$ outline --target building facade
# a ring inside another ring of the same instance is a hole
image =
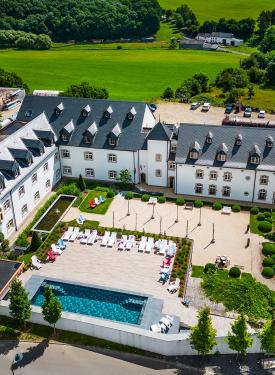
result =
[[[242,39],[238,39],[234,37],[234,34],[230,33],[217,32],[214,32],[210,33],[199,33],[196,38],[199,41],[203,41],[207,43],[214,44],[220,44],[230,46],[237,46],[242,45],[244,41]]]

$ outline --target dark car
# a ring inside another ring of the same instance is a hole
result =
[[[225,114],[230,114],[233,110],[235,108],[231,105],[227,105],[225,109]]]
[[[152,112],[155,112],[157,109],[157,105],[152,103],[153,104],[149,104],[149,107]]]
[[[193,104],[192,102],[190,109],[194,110],[200,107],[200,103],[198,102],[194,102]]]
[[[244,115],[242,116],[247,117],[251,117],[252,113],[252,108],[250,107],[246,107],[244,113]]]

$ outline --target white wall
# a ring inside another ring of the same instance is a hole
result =
[[[156,122],[155,118],[148,106],[149,105],[146,105],[142,126],[142,128],[153,128],[155,126]]]
[[[162,186],[167,187],[167,180],[168,176],[167,171],[167,164],[169,149],[168,147],[170,142],[166,141],[162,141],[148,140],[147,162],[148,166],[148,181],[147,179],[149,185]],[[156,177],[156,171],[157,169],[161,170],[161,177]],[[161,161],[156,161],[156,154],[161,154]]]
[[[257,203],[261,203],[274,204],[275,192],[275,173],[273,172],[259,171],[256,172],[255,190],[254,197],[254,201]],[[259,200],[258,197],[258,193],[260,189],[265,189],[267,192],[267,196],[266,200]],[[267,185],[264,185],[260,184],[260,177],[264,175],[268,176],[269,180]]]

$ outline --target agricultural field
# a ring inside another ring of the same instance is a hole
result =
[[[232,66],[236,68],[239,64],[240,56],[232,54],[208,51],[196,51],[170,50],[159,47],[146,48],[147,44],[143,48],[135,49],[124,44],[122,50],[117,50],[115,44],[107,45],[56,45],[49,51],[21,51],[10,49],[0,50],[1,68],[9,71],[13,71],[20,75],[29,86],[31,90],[36,89],[50,89],[63,90],[71,84],[87,80],[95,85],[107,88],[112,99],[144,100],[148,101],[159,97],[168,85],[174,89],[185,79],[198,72],[203,72],[209,75],[210,79],[214,79],[219,70]]]
[[[222,18],[231,19],[229,18],[239,19],[251,17],[256,19],[262,10],[269,10],[274,9],[274,0],[233,0],[226,2],[222,2],[222,4],[220,0],[210,0],[206,1],[200,0],[159,0],[161,7],[165,9],[175,9],[181,5],[185,4],[189,5],[197,17],[200,22],[207,20],[219,20],[217,19]]]

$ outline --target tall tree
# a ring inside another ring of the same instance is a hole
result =
[[[206,92],[208,88],[208,84],[209,78],[205,73],[197,73],[192,77],[195,79],[200,83],[202,92]]]
[[[264,53],[274,50],[275,50],[275,26],[270,26],[266,31],[263,39],[260,45],[260,50]]]
[[[60,319],[62,311],[61,305],[57,297],[54,296],[51,288],[47,286],[44,291],[44,295],[45,299],[42,306],[42,313],[44,317],[44,320],[53,325],[54,330],[54,334],[55,336],[56,332],[55,326],[58,320]]]
[[[247,353],[247,349],[252,346],[253,342],[252,336],[248,333],[248,329],[246,319],[244,315],[245,314],[240,314],[240,315],[236,321],[231,325],[231,328],[232,332],[229,332],[227,339],[228,344],[230,349],[231,349],[238,352],[237,353],[244,355]]]
[[[16,279],[12,282],[10,293],[10,301],[9,308],[11,316],[20,324],[23,324],[25,327],[25,322],[30,318],[31,314],[31,303],[28,298],[28,294],[24,288],[21,281]]]
[[[0,68],[0,87],[8,87],[19,88],[23,88],[27,91],[25,92],[29,92],[29,88],[27,84],[23,82],[23,81],[16,73],[12,72],[8,72]]]
[[[104,88],[100,88],[93,86],[88,82],[83,81],[79,84],[75,84],[68,87],[68,89],[63,92],[60,93],[61,96],[76,97],[90,98],[99,99],[107,99],[109,95],[107,90]]]
[[[266,322],[265,326],[263,328],[259,334],[259,337],[261,344],[262,349],[266,352],[271,353],[275,353],[275,317],[273,317],[273,319]]]
[[[81,174],[79,176],[78,182],[78,186],[81,191],[85,191],[86,187],[86,184]]]
[[[191,339],[191,346],[200,354],[204,355],[209,354],[217,343],[215,338],[216,336],[216,330],[213,328],[210,315],[210,311],[209,307],[206,307],[200,311],[199,314],[198,324],[192,328]]]
[[[127,185],[131,183],[132,181],[132,177],[130,171],[127,169],[123,169],[125,170],[121,170],[119,173],[118,179],[123,185]]]
[[[249,85],[248,90],[248,95],[249,99],[250,99],[255,96],[255,90],[253,85],[251,85],[253,84]]]
[[[31,252],[32,251],[36,251],[40,246],[42,242],[38,233],[39,232],[33,231],[32,235],[32,239],[30,247]]]

